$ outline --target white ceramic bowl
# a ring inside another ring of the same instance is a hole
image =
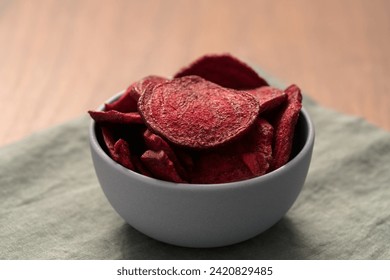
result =
[[[127,169],[113,161],[105,152],[99,143],[96,133],[100,133],[95,122],[91,121],[89,132],[91,153],[96,173],[101,186],[109,202],[119,215],[134,228],[152,238],[174,245],[189,247],[216,247],[228,245],[247,240],[263,232],[279,221],[283,217],[293,204],[301,191],[310,165],[315,136],[313,124],[306,110],[303,107],[298,121],[295,135],[294,148],[294,157],[284,166],[263,176],[243,181],[221,184],[191,184],[173,183],[147,177]],[[114,101],[119,96],[115,96],[106,102]],[[98,109],[103,110],[103,105]]]

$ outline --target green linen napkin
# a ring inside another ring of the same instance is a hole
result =
[[[283,219],[267,231],[248,241],[231,246],[213,249],[193,249],[177,247],[161,243],[143,235],[124,222],[116,213],[105,198],[95,175],[90,155],[88,139],[89,118],[85,116],[75,120],[33,135],[19,142],[0,148],[0,259],[390,259],[390,134],[369,124],[362,119],[341,114],[319,106],[305,96],[305,107],[313,118],[316,129],[316,141],[311,165],[305,185],[297,201]]]

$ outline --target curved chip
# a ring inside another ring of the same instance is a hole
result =
[[[160,76],[152,75],[150,75],[146,77],[134,84],[133,89],[134,95],[137,101],[147,88],[151,88],[152,89],[157,85],[164,82],[168,81],[168,79]]]
[[[241,152],[241,158],[248,168],[252,172],[253,176],[259,176],[264,174],[268,172],[272,163],[273,157],[272,153],[273,153],[272,149],[274,130],[271,124],[264,119],[259,118],[257,122],[256,127],[245,138],[247,143],[242,146],[245,152]]]
[[[195,163],[195,167],[192,174],[191,183],[200,184],[211,184],[226,183],[238,181],[252,178],[253,176],[251,172],[247,167],[240,157],[233,153],[229,153],[213,151],[213,152],[203,154],[199,156]]]
[[[192,75],[196,75],[224,87],[235,89],[250,89],[268,85],[268,83],[262,78],[249,66],[243,62],[229,54],[221,54],[219,55],[207,55],[200,58],[191,63],[190,65],[180,70],[174,77],[175,78]]]
[[[133,90],[137,82],[136,82],[132,84],[131,84],[121,96],[116,100],[114,102],[105,104],[104,110],[107,111],[115,110],[123,113],[130,112],[136,112],[137,110],[137,103],[138,99],[137,97],[137,93]]]
[[[272,159],[272,150],[273,128],[265,119],[259,119],[249,133],[239,140],[219,149],[200,152],[195,162],[195,167],[191,179],[191,183],[200,183],[207,184],[224,183],[238,181],[248,179],[265,174],[269,169]]]
[[[190,148],[202,149],[214,147],[227,143],[237,138],[246,132],[253,125],[259,112],[259,105],[255,98],[250,94],[246,92],[224,88],[203,79],[197,76],[185,76],[187,77],[177,78],[157,86],[152,90],[144,93],[139,100],[138,105],[138,110],[151,130],[173,143],[182,146]]]
[[[277,88],[269,86],[266,86],[258,88],[249,90],[246,91],[251,94],[258,100],[260,107],[260,113],[267,111],[269,111],[277,107],[283,103],[287,98],[287,96],[285,92]]]
[[[168,79],[158,76],[154,75],[150,75],[136,82],[132,83],[120,97],[119,99],[111,103],[105,104],[105,111],[109,111],[113,110],[118,111],[123,113],[128,112],[137,112],[137,103],[139,98],[142,94],[144,92],[145,88],[150,86],[153,87],[158,84],[167,81]]]
[[[123,166],[131,170],[135,170],[134,165],[132,161],[131,156],[130,150],[127,142],[123,139],[119,139],[115,144],[114,147],[114,151],[115,155],[113,158],[114,160]]]
[[[114,137],[112,129],[111,129],[107,127],[101,127],[102,136],[104,144],[106,145],[107,151],[110,157],[113,158],[115,157],[115,151],[114,146],[117,140]]]
[[[98,123],[105,123],[124,124],[143,124],[143,120],[139,113],[137,112],[130,112],[124,113],[113,110],[109,111],[88,111],[88,112],[93,119]]]
[[[272,166],[273,170],[278,168],[282,166],[288,162],[290,158],[292,147],[294,135],[295,128],[299,115],[300,111],[302,107],[302,97],[300,89],[295,85],[290,85],[285,91],[287,97],[287,101],[286,105],[282,109],[277,116],[274,125],[275,130],[274,151],[274,158]]]
[[[141,161],[148,170],[155,176],[152,177],[164,180],[169,181],[180,183],[185,182],[178,174],[174,165],[168,157],[164,151],[160,151],[156,152],[156,151],[147,150],[141,157]]]
[[[182,178],[186,178],[189,176],[188,175],[182,164],[180,162],[174,151],[168,142],[167,142],[158,135],[157,135],[153,133],[148,129],[144,132],[144,138],[146,146],[149,149],[157,152],[161,150],[165,152],[168,157],[172,162],[174,164],[175,168],[179,174]]]
[[[108,153],[113,160],[125,167],[129,169],[134,170],[134,166],[131,157],[131,153],[128,144],[124,139],[120,139],[116,140],[111,129],[106,127],[101,128],[103,140],[107,148],[108,152]]]

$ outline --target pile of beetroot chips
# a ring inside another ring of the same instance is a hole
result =
[[[302,105],[302,96],[300,90],[295,84],[283,90],[271,86],[250,67],[231,55],[222,55],[207,55],[200,58],[175,74],[172,79],[156,76],[149,76],[130,85],[120,98],[105,106],[104,111],[89,111],[90,116],[96,121],[102,144],[107,153],[114,161],[131,170],[153,178],[180,183],[195,183],[208,184],[234,182],[259,176],[275,170],[289,161],[291,154],[295,128]]]

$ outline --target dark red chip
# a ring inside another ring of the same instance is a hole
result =
[[[125,140],[121,139],[116,140],[114,134],[113,130],[107,127],[103,127],[101,128],[103,140],[107,148],[109,156],[115,161],[122,165],[123,166],[129,169],[134,170],[134,166],[132,162],[130,150],[128,144]]]
[[[141,160],[145,167],[152,173],[154,178],[161,179],[167,181],[175,182],[179,183],[183,183],[185,182],[179,175],[172,161],[168,158],[167,154],[163,151],[154,151],[148,150],[141,156]]]
[[[161,150],[165,152],[165,153],[172,162],[174,164],[175,168],[179,174],[182,178],[186,178],[189,176],[188,175],[175,153],[171,146],[163,139],[159,136],[153,133],[148,129],[147,129],[144,134],[145,143],[147,148],[148,149],[157,152]]]
[[[246,165],[251,171],[254,176],[259,176],[264,174],[269,171],[273,158],[272,143],[273,145],[274,130],[271,124],[266,121],[266,120],[259,118],[257,122],[256,127],[246,137],[249,147],[252,147],[249,152],[245,151],[246,145],[243,146],[244,150],[241,157],[243,161]]]
[[[133,157],[132,160],[133,163],[135,168],[135,171],[141,174],[149,177],[153,177],[153,174],[147,170],[143,163],[141,161],[139,157]]]
[[[124,113],[113,110],[109,111],[87,111],[90,115],[96,122],[101,123],[107,123],[126,124],[142,124],[144,123],[142,118],[138,112],[130,112]]]
[[[180,147],[175,147],[175,149],[174,150],[176,155],[179,160],[179,161],[187,172],[187,173],[191,172],[194,166],[193,157],[191,152],[183,149],[178,148]]]
[[[144,91],[146,87],[153,87],[158,84],[167,81],[167,79],[159,76],[150,75],[130,85],[119,99],[111,103],[105,105],[105,111],[115,110],[123,113],[128,112],[137,112],[137,103],[139,98]]]
[[[229,54],[222,54],[220,55],[207,55],[200,58],[178,72],[174,77],[175,78],[192,75],[196,75],[224,87],[240,90],[243,89],[251,89],[269,85],[269,84],[262,78],[248,65]]]
[[[109,111],[113,110],[118,111],[123,113],[130,112],[136,112],[137,110],[138,92],[135,91],[134,88],[137,83],[136,81],[135,83],[131,84],[126,90],[120,97],[120,98],[115,101],[114,102],[105,104],[105,111]]]
[[[155,86],[161,83],[168,81],[169,80],[163,77],[154,75],[150,75],[133,84],[130,91],[131,91],[132,95],[136,101],[137,102],[140,97],[144,92],[147,88],[153,89]]]
[[[268,86],[258,88],[249,90],[246,91],[250,93],[258,100],[260,107],[260,113],[272,110],[280,105],[286,100],[287,96],[284,91],[281,90],[277,88]]]
[[[154,132],[160,135],[172,143],[189,148],[202,149],[214,147],[227,143],[239,137],[249,130],[255,121],[259,111],[259,105],[256,99],[250,93],[224,88],[203,79],[197,76],[188,76],[175,79],[157,86],[152,91],[146,92],[140,97],[138,104],[138,109],[144,119],[146,124]]]
[[[282,166],[287,163],[290,159],[293,141],[295,128],[299,115],[300,111],[302,107],[302,97],[300,89],[295,85],[290,85],[285,91],[287,98],[287,102],[276,117],[274,124],[275,131],[274,150],[274,158],[272,166],[273,170],[278,168]]]
[[[196,160],[194,170],[191,179],[191,183],[206,184],[211,184],[226,183],[248,179],[253,177],[252,173],[246,166],[239,156],[232,153],[219,152],[215,152],[205,153],[198,156],[200,157]]]
[[[115,143],[114,148],[114,154],[113,159],[120,164],[125,167],[131,170],[134,170],[134,165],[131,158],[130,150],[128,144],[125,140],[121,139],[120,139]]]
[[[107,127],[101,127],[102,134],[103,140],[107,148],[108,153],[112,159],[115,155],[115,151],[114,146],[116,142],[115,138],[114,138],[112,129],[111,129]]]
[[[200,152],[195,162],[194,171],[191,178],[191,183],[202,183],[206,184],[215,183],[224,183],[244,180],[265,174],[269,169],[272,159],[272,151],[273,129],[269,123],[263,119],[258,119],[251,131],[241,139],[219,149],[210,151]]]

